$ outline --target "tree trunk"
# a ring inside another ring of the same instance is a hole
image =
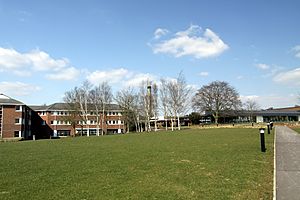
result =
[[[178,128],[178,130],[181,130],[180,122],[179,113],[177,116]]]
[[[90,134],[90,126],[88,124],[87,129],[87,135],[89,138]]]
[[[165,126],[166,132],[168,129],[168,121],[169,120],[165,119]]]
[[[219,114],[217,111],[213,116],[215,120],[215,124],[218,124]]]
[[[105,112],[104,105],[102,110],[102,114],[101,127],[102,125],[101,134],[103,137],[104,133],[104,116]]]
[[[99,127],[100,129],[99,124],[99,114],[97,110],[96,113],[97,111],[96,116],[96,135],[99,136],[100,135],[99,132]]]

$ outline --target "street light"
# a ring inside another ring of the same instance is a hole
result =
[[[261,152],[266,152],[265,143],[265,138],[264,134],[265,132],[265,128],[260,128],[259,131],[260,131],[260,135],[261,147]]]

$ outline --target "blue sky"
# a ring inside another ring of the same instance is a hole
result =
[[[300,1],[284,0],[270,1],[238,1],[190,0],[186,1],[164,0],[109,0],[105,1],[75,0],[32,1],[0,0],[0,91],[27,104],[48,104],[61,101],[64,92],[80,84],[86,79],[96,84],[102,81],[108,81],[116,91],[122,87],[137,86],[144,79],[158,81],[160,77],[175,78],[182,70],[188,83],[196,88],[215,80],[227,81],[238,90],[243,101],[249,98],[255,100],[264,108],[271,107],[293,106],[300,103],[297,97],[300,92]]]

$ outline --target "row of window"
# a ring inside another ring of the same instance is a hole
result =
[[[72,124],[68,121],[64,121],[54,120],[49,123],[52,125],[70,125]],[[78,124],[81,125],[97,125],[97,121],[93,120],[88,120],[87,122],[83,121],[78,121]],[[110,120],[105,122],[108,124],[111,125],[119,124],[122,124],[122,121],[120,120]],[[25,121],[23,121],[22,118],[15,118],[15,124],[21,124]],[[46,121],[44,121],[43,120],[42,125],[46,125]],[[29,120],[29,125],[31,125],[31,120]],[[98,123],[101,124],[101,122]]]
[[[17,125],[24,124],[25,120],[24,120],[21,118],[15,118],[15,124]],[[31,121],[29,118],[28,123],[28,125],[31,125]]]
[[[50,112],[51,114],[52,115],[57,116],[55,115],[60,116],[65,116],[69,115],[69,112],[63,111],[54,111]],[[107,116],[121,116],[121,112],[109,112],[108,111]],[[39,112],[39,115],[43,116],[47,115],[48,112],[46,111],[41,111],[43,112]],[[96,115],[96,112],[90,112],[89,115],[93,115],[92,116]],[[82,114],[83,116],[83,113]]]
[[[71,125],[71,123],[67,121],[62,121],[54,120],[50,122],[52,126],[53,125]],[[88,120],[87,123],[84,121],[78,121],[78,124],[81,125],[97,125],[97,121],[93,120]],[[111,120],[106,122],[106,123],[110,125],[120,124],[121,126],[122,122],[121,120]],[[102,122],[99,122],[99,126],[101,123]],[[45,121],[44,124],[45,126]]]

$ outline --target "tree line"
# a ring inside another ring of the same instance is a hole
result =
[[[103,127],[99,133],[99,126],[104,127],[106,123],[106,117],[112,102],[116,103],[122,111],[122,120],[127,133],[132,130],[137,132],[150,131],[158,131],[157,121],[159,116],[163,116],[166,131],[169,127],[172,131],[176,128],[180,131],[180,117],[186,114],[193,109],[195,111],[199,113],[209,111],[217,123],[222,112],[231,110],[237,110],[241,109],[242,105],[239,94],[235,88],[223,81],[214,81],[207,85],[203,86],[195,92],[193,88],[187,84],[184,74],[180,72],[176,79],[171,79],[161,78],[159,82],[155,82],[147,80],[143,81],[137,88],[130,87],[124,88],[118,91],[113,95],[111,86],[107,82],[103,82],[97,85],[93,85],[86,80],[80,87],[75,87],[69,91],[65,92],[64,101],[67,104],[70,115],[68,120],[71,124],[74,131],[79,119],[83,121],[89,130],[89,115],[92,111],[96,117],[97,135],[104,135],[105,131]],[[245,103],[249,110],[254,110],[258,108],[257,103],[250,100]],[[154,126],[149,125],[151,121]],[[170,127],[167,126],[170,122]]]

